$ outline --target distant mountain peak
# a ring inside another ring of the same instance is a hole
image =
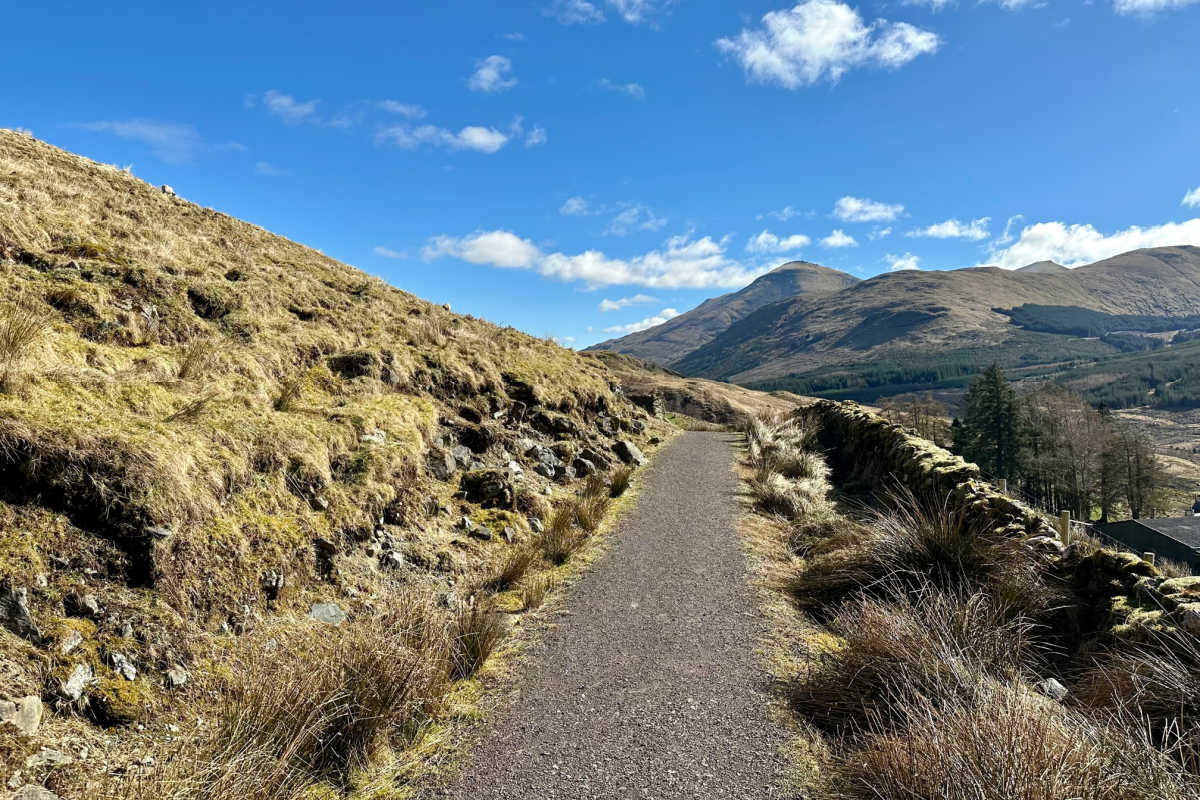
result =
[[[1022,267],[1017,270],[1019,272],[1048,274],[1070,271],[1068,268],[1051,260],[1043,260]]]

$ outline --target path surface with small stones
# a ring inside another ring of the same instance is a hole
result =
[[[755,649],[762,629],[736,529],[738,481],[733,471],[735,435],[687,432],[665,447],[648,469],[640,495],[601,557],[569,592],[564,608],[532,651],[511,702],[486,723],[480,740],[464,760],[458,782],[441,795],[466,800],[556,800],[564,798],[786,798],[786,730],[770,720],[769,678]]]

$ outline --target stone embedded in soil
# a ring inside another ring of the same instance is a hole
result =
[[[20,788],[12,796],[12,800],[61,800],[60,796],[48,790],[41,786],[31,784]]]
[[[65,681],[61,681],[59,685],[59,694],[65,699],[72,702],[77,701],[81,698],[85,689],[94,679],[94,673],[90,666],[83,664],[76,664]]]
[[[18,588],[4,587],[0,589],[0,621],[10,632],[35,643],[41,640],[41,634],[29,611],[28,602],[28,591],[23,587]]]
[[[113,669],[119,673],[125,680],[132,681],[136,679],[137,675],[137,669],[129,659],[123,654],[118,652],[114,652],[109,655],[108,660]]]
[[[347,618],[346,612],[336,603],[315,603],[311,606],[310,613],[310,617],[317,621],[337,627],[344,623]]]
[[[627,464],[633,464],[639,466],[645,465],[647,460],[638,447],[632,442],[628,440],[620,440],[614,446],[614,451],[621,460]]]
[[[7,726],[14,727],[22,736],[33,736],[39,729],[43,714],[43,705],[40,697],[31,695],[11,701],[7,700],[0,700],[0,728]]]

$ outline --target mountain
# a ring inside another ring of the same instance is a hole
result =
[[[1017,272],[1038,273],[1049,274],[1065,272],[1068,268],[1051,260],[1044,260],[1024,266],[1018,269]]]
[[[795,261],[785,264],[764,275],[739,291],[707,300],[696,308],[659,326],[594,346],[590,350],[613,350],[660,364],[670,364],[710,341],[731,325],[766,305],[790,298],[801,298],[830,294],[858,283],[859,279],[849,274],[807,262]]]
[[[806,393],[865,385],[927,384],[973,370],[984,360],[1023,366],[1105,358],[1121,351],[1122,344],[1061,328],[1062,314],[1092,314],[1088,321],[1111,319],[1107,331],[1171,329],[1173,319],[1200,313],[1200,248],[1184,246],[1134,251],[1072,270],[1043,262],[1015,272],[992,267],[939,271],[898,271],[851,283],[837,291],[786,297],[751,310],[717,333],[708,328],[689,351],[677,335],[665,365],[684,374],[732,381],[762,388],[785,388]],[[596,347],[630,353],[643,343],[660,341],[666,325],[641,332],[639,342],[610,341]],[[720,305],[740,292],[707,303],[670,321],[674,332],[689,330],[691,316],[712,305]],[[756,294],[753,283],[741,292]]]

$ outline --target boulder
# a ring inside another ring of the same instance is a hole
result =
[[[119,652],[111,652],[108,657],[108,661],[111,667],[127,681],[132,681],[136,679],[137,675],[137,669],[129,659],[123,654]]]
[[[79,701],[87,687],[95,681],[93,669],[85,664],[76,664],[65,679],[59,682],[58,693],[64,699],[71,702]]]
[[[15,589],[4,585],[0,590],[0,622],[11,632],[32,642],[39,642],[42,637],[40,632],[30,613],[28,605],[28,591],[23,587]]]
[[[431,473],[437,480],[446,481],[452,477],[459,467],[458,461],[450,451],[440,448],[435,448],[427,455],[427,463]]]
[[[507,474],[498,470],[479,470],[463,474],[460,483],[460,487],[469,502],[476,503],[485,508],[497,508],[512,509],[514,502],[514,492],[512,484]]]
[[[331,625],[335,627],[339,626],[345,622],[347,618],[346,612],[336,603],[315,603],[311,606],[310,613],[310,618],[323,623]]]
[[[35,770],[45,768],[65,766],[73,763],[74,759],[69,755],[57,749],[43,747],[37,752],[26,758],[25,763],[26,768]]]
[[[654,393],[652,394],[631,394],[627,396],[630,402],[646,411],[649,414],[653,416],[661,416],[663,413],[663,399],[661,395]]]
[[[101,608],[98,600],[94,594],[87,593],[82,595],[76,594],[69,595],[64,601],[65,609],[68,615],[93,619],[98,619],[101,614]]]
[[[1186,603],[1178,607],[1176,611],[1182,628],[1189,633],[1200,638],[1200,602],[1196,603]]]
[[[647,464],[647,460],[640,450],[635,444],[628,440],[620,440],[613,447],[615,453],[624,463],[640,466]]]
[[[469,469],[474,459],[472,451],[467,447],[461,444],[453,447],[450,452],[456,463],[459,469]]]
[[[612,457],[590,447],[586,447],[580,452],[579,457],[590,462],[599,470],[608,470],[612,465]]]
[[[1069,692],[1060,682],[1053,678],[1047,678],[1037,683],[1035,687],[1038,692],[1051,699],[1062,702],[1068,696]]]
[[[181,665],[175,665],[166,671],[165,676],[165,680],[166,686],[170,689],[178,689],[186,685],[190,677],[187,671]]]
[[[483,526],[477,526],[468,534],[473,538],[483,541],[490,541],[493,537],[493,533],[490,528]]]
[[[572,467],[575,473],[580,477],[587,477],[596,473],[597,471],[595,464],[591,461],[582,457],[576,457],[572,463]]]
[[[23,736],[30,737],[37,733],[41,723],[44,709],[41,698],[35,695],[31,695],[15,700],[0,700],[0,727],[10,726]]]
[[[617,431],[617,426],[614,420],[606,414],[600,414],[596,420],[596,427],[599,432],[605,436],[612,437],[616,435]]]

